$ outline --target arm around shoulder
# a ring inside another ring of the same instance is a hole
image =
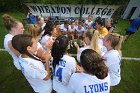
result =
[[[8,46],[13,53],[18,57],[20,56],[20,54],[17,50],[13,48],[11,41],[9,41],[8,44]]]
[[[51,58],[51,55],[48,51],[48,55],[45,60],[46,64],[45,62],[45,70],[46,70],[48,74],[47,75],[44,79],[45,80],[49,80],[50,78],[50,66],[49,62]]]

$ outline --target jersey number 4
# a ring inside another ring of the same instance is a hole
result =
[[[59,81],[62,82],[62,72],[63,68],[58,68],[58,70],[56,72],[56,76],[57,76]]]

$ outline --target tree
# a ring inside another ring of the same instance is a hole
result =
[[[32,3],[38,3],[53,4],[95,4],[110,5],[117,5],[115,4],[119,5],[126,6],[126,4],[127,4],[129,0],[117,0],[117,2],[113,0],[1,0],[0,7],[0,11],[16,11],[14,10],[19,11],[20,11],[23,9],[21,8],[24,3],[29,3],[27,2]]]

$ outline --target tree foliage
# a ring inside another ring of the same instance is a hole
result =
[[[4,11],[23,11],[22,5],[25,3],[37,3],[52,4],[95,4],[110,5],[123,5],[121,6],[125,5],[126,6],[129,0],[117,0],[117,2],[113,0],[1,0],[0,6],[0,10],[1,12]]]

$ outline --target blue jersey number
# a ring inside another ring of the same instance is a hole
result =
[[[58,70],[56,72],[56,76],[57,76],[59,81],[62,82],[62,72],[63,68],[58,68]]]

